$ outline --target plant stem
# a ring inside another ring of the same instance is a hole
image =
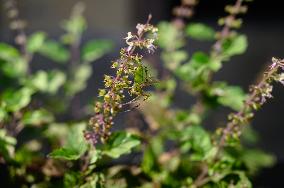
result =
[[[68,75],[72,78],[73,75],[74,75],[73,71],[76,71],[78,64],[79,62],[80,64],[80,51],[81,37],[79,37],[71,44],[70,48],[71,56],[70,63],[70,67],[68,73],[71,73],[72,75]],[[75,94],[73,99],[71,103],[71,111],[72,115],[74,118],[78,118],[80,114],[80,99],[78,95],[79,94]]]

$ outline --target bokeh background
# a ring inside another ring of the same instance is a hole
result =
[[[249,5],[249,12],[244,17],[244,25],[240,31],[248,36],[249,46],[246,54],[238,57],[234,57],[231,62],[225,64],[223,69],[214,78],[220,80],[225,80],[232,84],[242,86],[246,91],[250,84],[254,82],[259,73],[270,60],[272,56],[284,58],[284,18],[282,1],[276,0],[264,1],[257,0]],[[135,28],[137,22],[144,22],[150,12],[153,16],[153,22],[157,23],[162,20],[171,20],[171,9],[175,6],[179,4],[179,0],[85,0],[86,8],[85,15],[89,25],[87,31],[84,36],[84,41],[93,38],[108,38],[113,40],[117,49],[123,46],[123,38],[126,32]],[[274,98],[257,113],[252,125],[258,132],[261,139],[258,146],[265,150],[275,154],[278,159],[278,164],[271,169],[264,170],[257,181],[265,184],[265,179],[269,179],[269,182],[279,182],[283,176],[284,166],[284,125],[282,117],[284,110],[284,90],[282,85],[275,85]],[[78,1],[74,0],[19,0],[19,8],[21,17],[28,21],[27,33],[39,30],[44,30],[53,38],[58,38],[62,32],[59,26],[62,20],[69,17],[72,6]],[[216,23],[218,18],[225,14],[223,10],[226,3],[235,1],[231,0],[200,0],[200,4],[196,9],[196,15],[189,21],[202,21],[217,29],[219,28]],[[80,99],[82,104],[89,102],[96,94],[96,89],[101,86],[102,75],[107,72],[111,60],[115,58],[118,54],[118,50],[113,50],[113,52],[94,64],[94,72],[93,76],[89,81],[89,85],[86,91],[80,94]],[[9,30],[7,20],[3,6],[3,2],[0,0],[0,41],[12,42],[13,36]],[[207,50],[211,43],[202,43],[194,41],[189,41],[189,51],[192,52],[196,50]],[[225,120],[223,115],[227,111],[221,110],[208,119],[207,125],[216,124]],[[182,93],[178,93],[176,97],[177,102],[181,105],[190,105],[187,96]],[[32,68],[34,70],[47,67],[43,59],[37,58]]]

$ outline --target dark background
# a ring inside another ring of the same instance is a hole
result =
[[[240,32],[244,33],[248,36],[249,46],[246,54],[241,56],[234,57],[231,62],[227,63],[221,71],[215,77],[216,80],[225,80],[232,84],[242,86],[246,91],[250,84],[254,82],[258,74],[271,59],[272,56],[284,58],[284,18],[282,0],[273,0],[267,1],[255,0],[255,2],[249,4],[249,12],[244,17],[244,24]],[[171,10],[174,6],[179,4],[179,0],[85,0],[87,7],[85,15],[89,24],[88,30],[85,34],[84,41],[93,38],[111,38],[115,43],[117,49],[123,45],[122,39],[127,31],[134,29],[137,22],[144,22],[148,14],[152,13],[154,23],[164,20],[171,20]],[[273,93],[274,97],[261,111],[257,112],[256,117],[252,123],[254,128],[259,132],[261,139],[259,145],[262,149],[273,153],[277,156],[279,163],[272,169],[264,171],[262,176],[261,175],[258,182],[263,182],[262,177],[270,176],[270,182],[279,182],[283,176],[284,150],[284,124],[282,119],[282,115],[284,111],[284,90],[282,85],[277,84]],[[59,26],[61,20],[65,18],[69,17],[70,11],[76,0],[19,0],[20,16],[28,21],[28,33],[37,30],[43,30],[49,33],[50,37],[58,38],[62,32]],[[196,9],[196,13],[194,17],[191,21],[201,21],[206,23],[217,29],[219,28],[216,23],[218,18],[225,15],[223,9],[226,3],[234,3],[234,0],[200,0],[200,3]],[[113,53],[94,64],[94,76],[90,79],[87,91],[79,95],[82,101],[89,99],[96,95],[96,88],[101,86],[102,75],[107,71],[110,64],[110,60],[115,58],[118,54],[114,49]],[[3,8],[3,1],[0,0],[1,4],[0,21],[0,41],[12,41],[13,37],[7,27],[7,22]],[[191,41],[189,52],[203,49],[208,50],[210,44]],[[224,114],[222,111],[209,120],[214,124],[224,120]],[[44,62],[39,59],[35,59],[39,61],[33,64],[33,70],[44,67]],[[178,97],[180,104],[185,103],[186,97],[182,94]]]

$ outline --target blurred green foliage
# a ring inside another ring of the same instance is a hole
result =
[[[64,21],[61,26],[65,32],[59,39],[50,39],[45,31],[35,32],[27,36],[24,52],[9,44],[0,43],[0,73],[1,81],[0,104],[0,163],[5,164],[12,186],[40,188],[51,187],[78,187],[83,188],[106,187],[110,188],[137,187],[143,188],[158,187],[198,187],[195,182],[206,163],[208,176],[202,187],[233,187],[237,188],[252,187],[251,179],[261,168],[273,165],[276,157],[254,148],[258,138],[253,129],[245,128],[241,141],[237,139],[229,140],[218,161],[215,157],[217,152],[216,140],[217,134],[204,128],[205,120],[210,114],[223,108],[236,112],[242,108],[247,95],[241,87],[230,85],[224,81],[215,81],[212,76],[221,69],[223,64],[235,56],[245,53],[248,46],[246,36],[235,31],[221,40],[218,32],[203,23],[191,23],[179,29],[173,22],[162,21],[158,24],[159,32],[158,45],[161,49],[160,57],[162,61],[163,70],[161,74],[149,64],[149,73],[143,65],[137,68],[132,79],[137,86],[144,84],[150,73],[155,74],[159,80],[150,90],[151,96],[148,101],[140,101],[140,106],[135,110],[144,120],[137,118],[133,121],[127,117],[131,125],[125,131],[115,131],[104,144],[91,145],[83,138],[83,130],[87,129],[86,121],[88,114],[84,113],[78,117],[74,116],[66,121],[59,121],[60,117],[69,113],[77,94],[84,90],[92,73],[92,63],[111,51],[113,45],[111,41],[103,39],[92,39],[81,45],[83,34],[88,27],[83,15],[84,6],[79,2],[74,8],[70,18]],[[42,56],[51,62],[60,64],[49,70],[30,71],[32,56]],[[215,47],[205,52],[198,50],[191,54],[186,50],[188,38],[204,42],[215,42]],[[196,103],[188,108],[180,108],[175,97],[178,92],[183,92],[196,98]],[[105,90],[100,90],[100,96],[105,97]],[[241,25],[236,22],[231,27],[236,28]],[[75,112],[82,110],[75,106]],[[225,25],[224,19],[218,22]]]

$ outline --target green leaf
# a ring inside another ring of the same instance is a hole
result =
[[[27,149],[26,145],[24,145],[19,148],[17,148],[14,159],[19,163],[24,166],[25,165],[31,165],[34,159],[35,158],[40,154],[36,153],[35,152],[28,149]]]
[[[236,188],[252,188],[252,184],[249,179],[243,171],[236,171],[232,170],[230,171],[226,171],[222,173],[215,176],[212,176],[211,180],[217,184],[214,186],[213,187],[212,183],[210,187],[227,188],[229,187]]]
[[[244,172],[238,172],[239,177],[240,179],[235,187],[238,188],[252,188],[252,184],[249,179]]]
[[[144,150],[142,165],[141,163],[142,168],[145,173],[150,174],[156,166],[156,157],[154,152],[151,146],[150,146],[148,147],[147,147],[145,151]]]
[[[243,107],[245,98],[246,97],[244,92],[240,87],[234,86],[229,86],[222,91],[224,91],[223,95],[219,96],[218,98],[218,102],[223,105],[226,106],[230,107],[235,110],[239,110]]]
[[[107,53],[113,48],[113,45],[111,41],[109,40],[91,40],[83,47],[82,54],[82,58],[83,62],[88,62],[86,63],[92,62],[100,58]]]
[[[80,153],[78,153],[78,151],[73,149],[65,148],[62,148],[55,150],[51,153],[50,152],[49,157],[57,159],[74,160],[76,160],[80,158]]]
[[[62,148],[58,149],[55,150],[48,155],[49,157],[59,159],[72,160],[76,160],[80,158],[86,151],[88,147],[88,143],[85,140],[83,134],[83,130],[85,130],[86,124],[84,123],[81,123],[77,124],[73,124],[70,129],[67,136],[66,141],[66,142]]]
[[[92,148],[89,152],[90,160],[90,164],[95,164],[102,156],[102,151],[96,148]]]
[[[175,72],[176,75],[183,80],[188,81],[193,81],[197,79],[202,75],[204,71],[209,69],[210,65],[210,60],[208,55],[202,52],[195,52],[192,56],[191,60],[189,62],[182,65],[177,68]]]
[[[202,52],[196,52],[192,55],[191,62],[194,66],[194,67],[198,67],[202,65],[206,65],[209,61],[209,57],[206,53]]]
[[[172,24],[168,22],[160,22],[158,26],[159,31],[158,34],[158,45],[162,48],[169,50],[177,49],[182,47],[184,44],[184,42],[182,38],[182,33]]]
[[[260,150],[252,149],[248,150],[247,148],[242,154],[241,159],[245,164],[250,174],[254,174],[258,172],[260,169],[264,168],[268,168],[274,165],[276,161],[276,160],[275,156],[272,155],[264,152]]]
[[[43,32],[37,32],[28,37],[27,42],[27,51],[31,52],[32,53],[36,52],[36,51],[40,50],[40,49],[43,45],[46,38],[46,34]]]
[[[45,91],[47,90],[48,82],[48,77],[47,72],[43,71],[39,71],[37,72],[29,79],[24,84],[33,88],[40,91]]]
[[[0,65],[0,69],[8,76],[13,77],[17,77],[21,76],[25,74],[27,70],[27,63],[21,56],[18,50],[12,46],[9,45],[4,43],[0,43],[0,59],[3,61],[0,61],[0,63],[3,65]]]
[[[169,68],[171,70],[175,70],[183,61],[187,60],[188,56],[187,52],[182,50],[177,50],[179,51],[167,52],[163,52],[162,54],[162,58],[165,63],[168,69]]]
[[[39,71],[30,79],[25,84],[33,88],[42,92],[46,92],[51,94],[55,94],[64,83],[65,83],[66,79],[66,75],[62,72],[57,70],[52,70],[54,71],[47,72],[43,71]]]
[[[5,118],[7,114],[4,108],[0,107],[0,122],[2,122]]]
[[[67,136],[69,132],[70,127],[65,123],[51,123],[44,132],[44,136],[48,138],[52,141],[59,140],[63,138],[65,139]]]
[[[74,70],[73,74],[73,78],[67,82],[65,86],[66,92],[69,96],[72,96],[86,88],[87,84],[87,81],[90,77],[92,73],[92,68],[90,65],[84,64],[79,66],[78,66],[76,70]]]
[[[217,101],[218,103],[231,108],[237,111],[241,109],[243,106],[246,96],[244,92],[240,87],[236,86],[226,86],[228,85],[222,82],[218,82],[214,84],[211,91],[210,90],[210,95],[217,96]]]
[[[29,88],[22,88],[18,90],[13,90],[11,89],[4,92],[1,98],[2,98],[2,104],[7,110],[8,111],[15,112],[25,107],[30,103],[31,99],[31,95],[33,94],[33,90]]]
[[[75,35],[80,35],[87,27],[86,21],[83,16],[79,15],[75,15],[69,20],[64,21],[62,25],[63,29],[64,29],[68,32]]]
[[[70,171],[64,174],[64,187],[75,187],[80,184],[80,179],[82,179],[81,174],[79,171]]]
[[[260,137],[257,131],[252,128],[254,127],[250,126],[245,126],[242,132],[241,139],[245,144],[254,145],[258,143],[260,138]]]
[[[248,45],[247,38],[245,35],[236,35],[238,36],[229,39],[225,41],[224,40],[223,47],[223,51],[224,55],[230,57],[234,55],[238,55],[243,54],[246,50]]]
[[[170,79],[161,80],[156,84],[155,85],[156,88],[161,90],[165,90],[168,93],[173,93],[175,90],[177,86],[177,82],[174,78],[170,78]],[[165,103],[169,102],[171,102],[166,100],[171,100],[169,99],[165,99],[167,102]],[[155,98],[155,94],[153,94],[154,99]],[[151,96],[149,100],[151,100],[152,97]],[[166,104],[165,108],[167,106]]]
[[[12,46],[9,45],[4,43],[0,43],[0,59],[2,59],[6,61],[14,61],[12,60],[16,59],[20,57],[20,54],[18,50]]]
[[[205,53],[201,52],[197,52],[192,55],[192,59],[188,62],[180,66],[178,66],[174,73],[178,77],[182,80],[190,84],[191,89],[193,92],[200,91],[200,89],[205,89],[208,87],[206,83],[209,78],[208,76],[210,76],[210,72],[218,70],[221,66],[221,62],[217,60],[212,59]]]
[[[210,58],[208,65],[209,69],[215,72],[217,72],[222,67],[222,63],[221,60],[216,58],[217,59],[213,58],[211,60]]]
[[[129,133],[125,132],[117,132],[113,133],[106,144],[105,148],[103,150],[103,154],[113,158],[118,158],[122,155],[130,153],[132,149],[140,144],[140,140],[135,136]]]
[[[0,70],[1,68],[4,73],[4,74],[10,77],[17,78],[19,79],[27,73],[27,70],[28,66],[27,61],[21,58],[17,58],[12,61],[8,61],[3,63],[3,65],[0,65]]]
[[[182,131],[180,138],[179,138],[182,144],[181,149],[182,147],[183,152],[187,152],[189,148],[196,152],[196,156],[193,156],[198,160],[200,160],[203,158],[204,154],[206,154],[212,147],[212,145],[209,133],[208,133],[200,126],[195,125],[187,127],[185,130]]]
[[[190,23],[186,28],[186,34],[192,38],[194,39],[201,40],[213,40],[215,37],[215,30],[210,27],[204,24],[200,23]]]
[[[87,144],[88,145],[84,137],[83,132],[84,131],[86,127],[86,123],[84,122],[80,123],[76,123],[72,125],[68,133],[66,142],[65,147],[68,148],[72,148],[76,150],[81,154],[85,152],[87,148]]]
[[[103,173],[98,172],[96,173],[92,173],[91,176],[88,177],[86,183],[83,183],[85,184],[79,186],[79,188],[102,188],[106,186],[105,184],[106,184],[105,178]]]
[[[54,71],[49,72],[48,75],[48,84],[49,82],[47,89],[48,92],[53,94],[57,92],[60,87],[64,84],[66,80],[66,76],[63,72],[54,70]]]
[[[7,133],[5,129],[0,129],[0,153],[3,158],[7,161],[8,161],[12,160],[14,153],[15,147],[17,140],[13,137],[7,135]]]
[[[38,109],[40,110],[33,111],[29,111],[25,112],[21,120],[21,122],[25,125],[39,125],[49,123],[51,123],[54,119],[53,115],[49,112],[43,109]]]
[[[39,50],[39,53],[51,59],[56,62],[63,63],[67,62],[69,60],[70,56],[70,55],[69,51],[64,48],[61,44],[53,40],[47,40],[41,47]]]
[[[159,170],[159,167],[158,158],[164,151],[163,139],[162,138],[157,136],[158,137],[154,137],[151,139],[151,143],[148,144],[146,149],[144,150],[142,162],[141,166],[144,172],[150,175],[155,171]]]
[[[134,82],[138,84],[140,84],[144,83],[147,79],[147,68],[142,65],[140,66],[138,66],[134,74]]]

